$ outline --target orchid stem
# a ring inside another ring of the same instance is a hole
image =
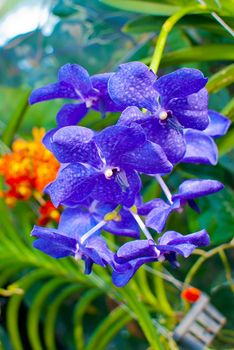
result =
[[[166,44],[167,38],[174,26],[182,17],[189,13],[197,11],[207,11],[207,7],[204,3],[200,5],[192,6],[183,8],[178,11],[165,21],[160,32],[155,48],[150,66],[150,69],[155,73],[157,73],[161,60],[164,49]]]
[[[134,218],[138,224],[140,228],[146,237],[146,238],[150,240],[154,240],[152,236],[149,231],[145,225],[143,221],[138,214],[133,211],[130,210],[131,213]]]
[[[136,221],[144,234],[148,240],[152,240],[154,241],[153,237],[152,236],[147,228],[145,224],[138,214],[136,213],[132,210],[130,210],[130,212],[133,216]],[[159,255],[160,257],[160,252],[156,247],[155,245],[155,251],[158,257]]]
[[[119,205],[111,212],[107,213],[104,217],[104,219],[97,224],[97,225],[92,228],[81,237],[81,244],[85,243],[83,242],[85,241],[97,231],[101,228],[109,221],[114,220],[120,210],[122,206],[120,205]]]
[[[231,36],[234,36],[234,32],[230,26],[225,22],[224,21],[216,12],[212,11],[211,14],[214,19],[228,32]],[[198,0],[198,2],[202,5],[206,5],[205,1],[201,0]]]
[[[207,252],[205,252],[205,254],[198,259],[189,271],[185,279],[184,284],[184,288],[185,288],[190,285],[194,276],[200,268],[205,261],[221,251],[223,251],[227,249],[233,249],[234,245],[234,242],[231,241],[230,243],[226,243],[211,250]]]
[[[97,224],[97,225],[93,227],[81,237],[81,244],[85,243],[83,242],[85,241],[97,231],[103,227],[106,223],[106,222],[107,221],[103,220],[102,221]]]
[[[164,193],[168,200],[171,205],[173,204],[172,197],[172,195],[168,187],[161,176],[157,174],[156,176],[155,174],[155,177]]]

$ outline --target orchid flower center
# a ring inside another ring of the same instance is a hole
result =
[[[166,111],[164,110],[159,113],[159,123],[162,125],[166,125],[166,124],[171,128],[177,131],[178,132],[182,132],[183,128],[176,118],[173,116],[171,111]]]
[[[94,103],[98,100],[98,98],[94,96],[87,98],[85,101],[86,106],[88,109],[92,107]]]
[[[159,118],[162,122],[163,121],[167,119],[169,115],[166,111],[162,111],[161,113],[160,111]]]
[[[125,192],[129,186],[128,180],[126,175],[125,171],[120,169],[119,167],[109,167],[104,170],[104,175],[107,180],[109,180],[113,179],[118,183],[121,188],[122,191]]]
[[[114,176],[118,174],[116,173],[120,172],[120,169],[118,167],[115,167],[111,168],[107,168],[104,172],[105,177],[108,181],[109,180]]]

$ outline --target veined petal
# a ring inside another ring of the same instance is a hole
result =
[[[88,73],[86,69],[85,69],[81,66],[77,64],[66,64],[60,68],[58,74],[58,81],[62,82],[66,82],[73,86],[78,95],[79,95],[83,97],[87,96],[89,92],[93,89],[91,81]]]
[[[124,110],[120,116],[117,126],[118,125],[132,126],[133,123],[137,123],[141,125],[141,124],[150,119],[151,121],[152,117],[151,115],[141,112],[141,110],[137,107],[131,106],[124,109]]]
[[[56,207],[60,204],[66,203],[67,200],[72,200],[72,202],[75,198],[77,202],[81,201],[87,197],[91,192],[96,184],[97,178],[97,172],[92,168],[88,168],[80,164],[70,164],[62,169],[59,173],[55,181],[49,184],[45,189],[45,193],[49,194],[54,205]]]
[[[204,130],[204,133],[209,136],[215,137],[219,137],[225,135],[227,132],[231,124],[231,122],[228,118],[217,112],[212,110],[209,110],[208,112],[210,120],[209,123],[208,127]]]
[[[133,152],[126,153],[121,157],[120,162],[120,167],[122,163],[122,165],[126,167],[134,169],[139,172],[152,175],[158,174],[167,173],[171,172],[173,166],[168,160],[162,148],[158,145],[147,140],[143,145],[132,151]]]
[[[160,199],[157,203],[158,205],[156,206],[156,202],[154,208],[148,215],[145,222],[147,226],[155,230],[157,231],[155,232],[161,233],[163,230],[166,224],[168,217],[171,213],[173,211],[180,206],[178,204],[170,206],[168,204],[161,200]]]
[[[90,129],[84,127],[78,126],[68,126],[59,129],[52,137],[51,144],[51,148],[56,158],[62,163],[79,163],[77,162],[87,163],[98,167],[101,163],[101,161],[95,144],[92,140],[95,133]]]
[[[157,98],[158,100],[158,94],[152,86],[156,79],[156,75],[144,64],[140,62],[130,62],[125,64],[120,65],[117,73],[113,74],[109,80],[108,87],[109,93],[112,100],[116,103],[125,108],[129,106],[136,106],[140,108],[145,108],[151,111],[156,109],[158,105]]]
[[[120,263],[124,263],[138,258],[147,257],[157,257],[157,255],[155,251],[155,247],[156,245],[154,241],[148,240],[137,240],[129,242],[128,242],[121,246],[118,250],[115,256],[115,261],[120,264]]]
[[[184,236],[179,233],[175,231],[169,231],[164,234],[159,240],[159,245],[157,245],[157,249],[164,253],[168,252],[173,251],[182,255],[187,258],[193,251],[196,247],[205,246],[209,244],[210,242],[209,236],[206,230],[202,230],[192,234],[186,235]]]
[[[132,151],[145,142],[145,135],[143,131],[140,127],[138,128],[133,128],[122,126],[110,126],[106,128],[94,136],[93,140],[96,144],[100,150],[102,157],[104,157],[109,165],[118,165],[118,161],[121,156],[125,153]]]
[[[206,84],[208,80],[202,73],[202,72],[196,69],[188,68],[181,68],[171,73],[159,78],[155,83],[154,86],[157,91],[160,95],[161,103],[164,107],[168,102],[170,100],[176,98],[184,98],[192,94],[196,93],[203,88]]]
[[[114,178],[106,179],[104,175],[99,175],[94,189],[92,192],[92,197],[97,200],[105,202],[115,203],[116,205],[121,204],[126,205],[124,206],[130,207],[134,204],[135,200],[135,196],[139,193],[141,186],[141,181],[137,173],[131,170],[126,170],[126,175],[127,181],[129,186],[126,188],[122,188],[120,183]]]
[[[53,153],[52,146],[52,141],[53,135],[60,129],[58,128],[54,128],[50,130],[44,135],[44,136],[42,140],[42,142],[47,149],[52,153]]]
[[[197,246],[201,246],[209,244],[210,240],[209,241],[209,236],[206,230],[202,230],[188,235],[183,235],[175,231],[168,231],[162,235],[159,240],[159,244],[162,245],[179,244],[190,243]]]
[[[145,257],[137,259],[131,261],[124,264],[120,264],[121,268],[120,270],[117,269],[113,270],[112,276],[112,280],[115,286],[120,287],[124,287],[134,275],[136,272],[143,264],[151,262],[157,261],[157,257]]]
[[[157,118],[150,118],[152,119],[140,125],[145,132],[148,140],[161,146],[167,157],[169,161],[173,164],[179,163],[183,157],[185,153],[185,144],[184,137],[181,131],[175,129],[170,126],[167,122],[164,124],[160,123]]]
[[[51,256],[55,258],[60,258],[71,255],[75,255],[77,241],[74,239],[61,234],[58,230],[54,229],[41,227],[35,225],[31,234],[31,235],[38,238],[38,239],[34,241],[33,246],[38,249],[42,251],[46,254]]]
[[[107,245],[104,239],[98,236],[93,237],[93,236],[85,242],[83,250],[95,263],[100,265],[104,267],[108,264],[108,265],[113,266],[114,255]]]
[[[140,230],[138,225],[133,217],[129,211],[122,208],[118,214],[117,219],[118,220],[112,220],[108,222],[105,226],[105,230],[117,235],[122,236],[126,236],[135,238],[139,238],[140,236]]]
[[[78,99],[79,99],[79,97],[76,92],[73,86],[70,84],[66,82],[60,82],[56,83],[53,83],[37,89],[32,92],[29,99],[29,102],[31,105],[40,102],[48,100],[51,100],[59,98]]]
[[[93,108],[100,111],[101,112],[119,112],[123,110],[123,108],[119,105],[118,105],[110,98],[108,90],[108,84],[109,78],[114,74],[112,73],[104,73],[102,74],[98,74],[91,76],[91,80],[93,87],[99,91],[99,97],[98,102],[94,103]]]
[[[187,96],[183,98],[175,98],[169,101],[166,108],[172,111],[173,116],[177,118],[181,125],[187,128],[202,130],[206,129],[209,123],[208,110],[208,91],[204,88],[198,92]]]
[[[179,189],[178,193],[172,196],[173,201],[177,199],[189,200],[208,195],[219,191],[224,188],[224,185],[220,182],[215,180],[197,179],[190,179],[192,180],[187,180],[182,183],[179,187]]]
[[[122,236],[127,236],[137,238],[139,238],[140,232],[139,227],[135,220],[129,211],[123,208],[121,208],[116,218],[107,222],[105,226],[105,230],[114,234]],[[116,204],[111,203],[96,202],[98,203],[94,206],[92,202],[90,209],[91,212],[96,221],[98,222],[102,220],[106,214],[112,212],[116,208]]]
[[[196,248],[196,246],[192,244],[188,243],[183,243],[174,245],[173,244],[164,246],[160,245],[157,246],[157,249],[160,250],[160,251],[162,255],[166,254],[167,255],[169,253],[174,252],[181,255],[186,258],[192,254],[192,253]]]
[[[93,217],[89,212],[87,208],[83,205],[78,205],[77,207],[73,208],[65,208],[61,216],[58,228],[59,231],[63,232],[63,234],[69,237],[76,238],[74,239],[79,240],[81,236],[87,232],[93,227],[97,224]],[[95,233],[96,234],[100,234],[100,230]]]
[[[88,110],[84,102],[80,104],[66,104],[61,108],[56,117],[57,123],[58,126],[61,127],[73,125],[75,125],[87,114]]]
[[[206,230],[203,229],[194,233],[186,235],[181,235],[181,237],[178,236],[173,238],[171,237],[172,238],[169,243],[171,244],[175,244],[188,243],[192,244],[198,247],[203,246],[210,244],[210,239],[208,234]],[[161,239],[160,241],[160,245],[162,243]],[[170,232],[169,230],[168,232]]]
[[[186,151],[182,161],[186,163],[207,164],[216,165],[218,160],[218,152],[217,147],[215,143],[212,138],[204,134],[204,132],[199,131],[190,129],[186,129],[184,133],[186,144]]]
[[[168,209],[168,207],[171,207],[161,199],[160,198],[156,198],[154,199],[149,201],[145,203],[141,203],[138,205],[137,206],[137,211],[139,215],[145,216],[149,214],[154,208],[165,207],[165,209]]]

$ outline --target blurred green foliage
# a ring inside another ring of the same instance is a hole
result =
[[[233,288],[233,268],[234,252],[230,242],[233,238],[234,216],[233,189],[234,185],[233,148],[234,130],[232,126],[229,133],[218,141],[220,160],[216,167],[185,165],[179,165],[167,180],[169,186],[174,192],[183,179],[195,177],[218,179],[226,185],[222,192],[200,200],[201,216],[186,208],[182,214],[174,213],[166,227],[186,234],[206,227],[211,236],[212,244],[208,250],[219,248],[217,254],[195,255],[188,261],[181,261],[181,269],[173,270],[168,266],[153,265],[153,270],[142,268],[127,287],[118,290],[111,284],[109,272],[96,267],[93,274],[87,277],[83,275],[82,268],[71,259],[53,260],[32,248],[32,239],[29,234],[36,217],[37,208],[34,203],[20,203],[11,211],[0,201],[0,289],[0,312],[0,349],[8,350],[75,349],[101,350],[122,349],[177,349],[171,337],[173,329],[187,309],[179,297],[180,291],[176,286],[188,279],[211,296],[211,300],[227,318],[227,325],[212,345],[212,349],[234,349]],[[33,126],[42,126],[48,129],[55,126],[55,115],[63,101],[54,101],[27,107],[27,97],[32,89],[55,80],[58,68],[66,62],[78,63],[86,67],[91,74],[106,71],[114,71],[121,62],[140,60],[149,64],[163,23],[171,16],[187,6],[198,6],[199,1],[113,0],[54,0],[49,3],[49,13],[46,25],[39,26],[32,32],[21,34],[5,43],[0,49],[0,112],[1,150],[5,150],[16,136],[29,137]],[[169,34],[159,68],[158,76],[184,66],[198,68],[209,77],[210,107],[224,113],[233,120],[234,114],[233,84],[234,80],[234,41],[227,29],[212,16],[213,11],[229,26],[234,28],[234,0],[209,1],[207,11],[195,10],[181,18]],[[103,121],[97,113],[91,111],[81,124],[98,130],[117,121],[118,115],[109,115]],[[145,190],[144,195],[145,201],[162,193],[156,183],[144,177]],[[23,1],[10,1],[4,3],[0,11],[2,17]],[[204,255],[204,260],[192,277],[191,269]],[[228,266],[220,259],[219,252],[226,254]],[[118,244],[116,237],[108,236],[110,245]],[[171,272],[178,282],[167,282]]]

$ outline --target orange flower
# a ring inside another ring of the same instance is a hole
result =
[[[185,289],[184,289],[181,294],[181,297],[185,300],[191,303],[194,303],[200,298],[201,292],[200,290],[194,287],[189,287]]]
[[[13,206],[16,200],[20,199],[23,200],[27,200],[36,192],[43,193],[43,189],[47,184],[55,179],[59,167],[59,163],[52,154],[46,149],[42,143],[42,139],[45,133],[45,129],[34,128],[32,132],[33,140],[29,141],[18,139],[12,144],[12,153],[3,155],[0,161],[0,175],[2,175],[8,188],[5,192],[4,190],[2,194],[9,206]]]
[[[60,214],[59,210],[54,207],[51,201],[46,201],[45,204],[42,205],[39,211],[40,213],[40,215],[38,219],[38,225],[44,226],[50,221],[54,221],[59,224]]]

